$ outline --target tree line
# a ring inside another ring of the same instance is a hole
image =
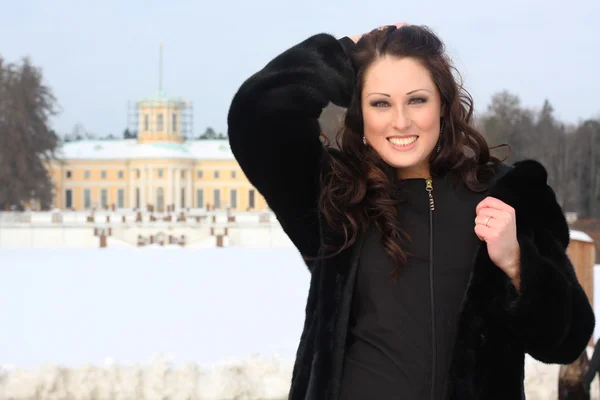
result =
[[[549,183],[556,193],[557,199],[565,211],[577,212],[580,218],[600,218],[600,117],[587,119],[575,124],[567,124],[556,118],[551,104],[547,99],[538,110],[522,106],[518,95],[504,91],[493,96],[487,111],[476,119],[476,125],[482,132],[491,146],[505,144],[511,146],[508,161],[515,161],[530,158],[540,161],[548,171]],[[497,157],[504,158],[503,149],[491,151]]]
[[[558,119],[550,102],[546,101],[537,109],[523,106],[517,94],[504,91],[494,95],[487,109],[475,118],[475,124],[485,136],[491,146],[506,144],[510,145],[510,153],[506,161],[511,163],[526,158],[537,159],[545,165],[549,173],[549,181],[565,211],[577,212],[582,218],[600,218],[600,117],[587,119],[575,124],[567,124]],[[126,129],[122,135],[94,135],[85,130],[81,124],[77,124],[69,134],[59,135],[52,129],[51,118],[58,113],[59,107],[51,89],[43,80],[42,72],[26,58],[17,63],[7,63],[0,56],[0,209],[15,206],[20,207],[33,198],[38,200],[43,208],[51,205],[53,188],[51,178],[45,166],[50,160],[56,160],[56,152],[62,143],[77,140],[96,139],[112,140],[137,137],[137,133]],[[325,132],[339,125],[339,113],[324,113],[320,121]],[[208,127],[196,139],[227,139],[226,135]],[[503,147],[492,152],[503,159],[507,152]]]

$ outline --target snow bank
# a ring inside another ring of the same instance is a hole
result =
[[[287,396],[291,374],[292,364],[276,358],[269,359],[258,356],[253,356],[243,360],[216,365],[208,370],[191,363],[179,367],[166,360],[158,360],[148,365],[121,366],[109,363],[103,367],[91,366],[76,368],[68,368],[52,365],[45,365],[36,369],[5,369],[0,372],[0,398],[16,400],[51,400],[55,399],[86,400],[219,400],[283,399]]]
[[[283,399],[287,397],[292,370],[292,361],[275,358],[267,358],[256,355],[240,360],[232,360],[213,365],[209,368],[203,368],[193,363],[177,366],[165,359],[158,359],[148,365],[119,365],[109,362],[102,367],[90,366],[75,368],[67,368],[51,365],[45,365],[40,368],[30,370],[6,368],[0,371],[0,398],[18,400],[58,399],[87,400],[260,400]],[[526,357],[526,394],[528,400],[540,400],[557,399],[559,365],[544,365],[530,357]],[[592,385],[592,400],[600,400],[598,389],[598,379]]]

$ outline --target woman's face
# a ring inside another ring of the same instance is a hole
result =
[[[428,70],[415,58],[399,58],[386,56],[377,60],[367,69],[361,98],[364,126],[364,134],[367,142],[382,158],[388,164],[398,169],[398,176],[402,178],[429,177],[429,156],[436,146],[439,136],[442,111],[440,96]]]

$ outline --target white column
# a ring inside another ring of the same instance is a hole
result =
[[[135,190],[133,178],[134,173],[134,169],[130,166],[129,165],[128,173],[129,177],[128,192],[129,203],[128,206],[132,210],[135,206],[135,198],[134,196]]]
[[[140,194],[140,209],[143,209],[142,210],[146,208],[146,174],[146,169],[147,168],[144,167],[140,168],[140,178],[139,182]]]
[[[153,167],[149,166],[148,168],[149,172],[148,187],[148,202],[153,205],[156,210],[156,200],[155,191],[153,185],[153,179],[154,171]]]
[[[181,185],[181,174],[180,169],[175,169],[174,178],[175,176],[175,197],[174,195],[175,201],[175,208],[178,209],[180,208],[181,200],[180,201],[181,195],[181,189],[180,191]]]
[[[186,173],[187,175],[186,196],[186,206],[190,208],[193,208],[192,199],[193,199],[192,194],[193,193],[192,180],[193,169],[192,168],[188,168]]]
[[[167,171],[167,183],[166,200],[166,204],[171,205],[174,203],[173,196],[173,187],[174,171],[173,167],[169,167]]]

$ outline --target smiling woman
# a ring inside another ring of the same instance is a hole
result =
[[[426,179],[442,176],[452,176],[474,192],[483,192],[490,184],[499,160],[491,157],[485,138],[472,126],[473,104],[471,96],[455,77],[455,70],[445,51],[444,43],[428,28],[401,25],[375,29],[367,34],[353,38],[357,41],[351,52],[356,78],[344,125],[337,138],[341,152],[339,156],[332,157],[333,168],[324,177],[320,200],[320,206],[328,223],[341,232],[348,226],[349,239],[346,245],[353,244],[356,234],[372,221],[384,232],[383,239],[386,250],[397,262],[397,266],[406,263],[406,251],[397,242],[405,233],[396,222],[398,216],[395,191],[410,179]],[[376,218],[365,213],[367,209],[379,210]],[[361,204],[355,199],[356,193],[364,193]],[[465,149],[469,149],[470,157],[465,156]]]
[[[231,148],[244,173],[264,197],[309,267],[311,279],[304,326],[293,374],[290,400],[361,400],[365,399],[450,400],[521,400],[524,396],[524,353],[546,363],[571,363],[585,348],[594,328],[594,314],[565,251],[569,243],[568,225],[547,180],[546,168],[531,159],[509,166],[492,157],[484,138],[471,124],[473,110],[471,98],[457,81],[441,40],[429,28],[398,24],[340,40],[324,33],[313,36],[282,53],[243,83],[231,103],[228,119]],[[323,144],[318,118],[329,103],[348,109],[334,147]]]
[[[390,165],[398,169],[398,175],[403,178],[418,177],[429,178],[429,156],[439,139],[441,122],[443,115],[440,96],[429,72],[418,59],[410,58],[399,58],[392,56],[384,56],[373,63],[366,72],[361,105],[363,112],[365,141]],[[404,71],[400,75],[397,71]]]

